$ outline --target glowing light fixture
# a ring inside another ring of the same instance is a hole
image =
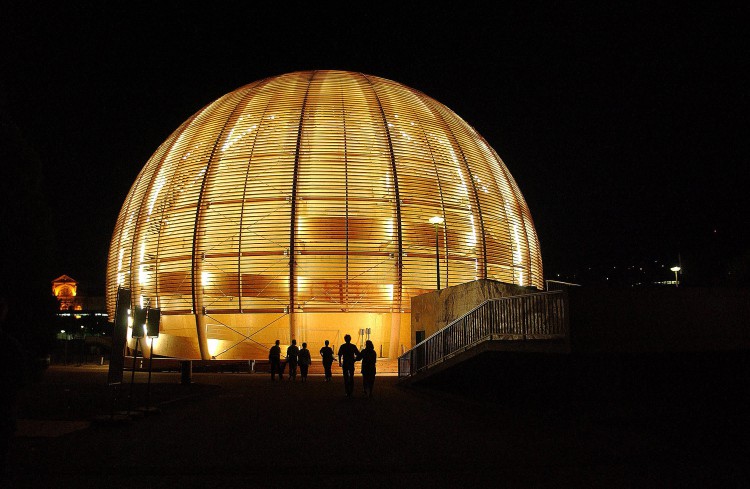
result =
[[[436,264],[436,275],[437,273],[436,289],[441,290],[440,270],[439,241],[439,226],[443,224],[444,218],[437,216],[429,218],[429,222],[434,225],[435,229],[435,242]]]
[[[675,286],[678,287],[679,285],[678,272],[680,272],[682,267],[676,266],[670,268],[671,271],[674,272],[675,276]]]

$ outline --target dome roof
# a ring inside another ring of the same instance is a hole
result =
[[[108,310],[113,314],[117,286],[124,286],[162,309],[162,314],[224,313],[231,314],[276,311],[378,311],[409,310],[411,297],[436,288],[436,237],[439,255],[441,287],[484,278],[543,289],[542,261],[531,214],[518,187],[500,157],[474,129],[444,105],[418,91],[390,80],[355,72],[333,71],[301,71],[263,79],[234,90],[199,110],[170,135],[147,162],[128,193],[114,229],[107,268]],[[433,225],[428,219],[441,216],[443,224]]]

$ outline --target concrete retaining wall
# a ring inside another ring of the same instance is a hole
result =
[[[570,302],[571,347],[574,352],[587,353],[610,352],[632,353],[733,350],[750,348],[750,290],[736,289],[680,288],[675,287],[619,289],[582,287],[573,287],[568,290]]]

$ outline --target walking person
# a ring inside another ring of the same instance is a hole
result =
[[[291,339],[291,345],[287,349],[286,355],[287,363],[289,366],[289,380],[296,381],[298,360],[299,347],[296,346],[296,339]]]
[[[278,372],[279,380],[283,380],[283,370],[281,370],[280,363],[281,350],[279,344],[280,346],[280,340],[277,339],[274,346],[271,347],[269,351],[269,357],[272,381],[275,381],[275,377]]]
[[[359,355],[359,351],[357,347],[350,343],[351,339],[351,335],[347,334],[344,337],[344,343],[339,347],[338,354],[339,366],[341,366],[344,378],[345,391],[347,397],[352,397],[353,391],[353,387],[354,365],[356,356]]]
[[[307,349],[307,343],[303,341],[302,347],[298,355],[298,361],[300,369],[301,377],[301,382],[306,382],[308,373],[309,366],[311,365],[311,359],[310,350]]]
[[[375,352],[373,343],[369,340],[367,340],[364,349],[356,357],[355,361],[362,361],[361,367],[361,371],[363,379],[364,395],[368,398],[372,397],[372,392],[374,384],[376,369],[377,353]]]
[[[325,346],[320,349],[320,354],[322,358],[323,367],[324,367],[325,382],[329,382],[332,377],[332,373],[331,369],[334,357],[333,349],[329,345],[329,341],[325,339]]]

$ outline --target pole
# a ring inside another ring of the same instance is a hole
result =
[[[681,267],[680,266],[676,266],[671,268],[671,271],[673,271],[675,275],[675,286],[678,287],[679,285],[678,271],[679,273],[681,269]]]
[[[435,227],[435,237],[436,259],[436,266],[437,286],[437,290],[440,290],[441,286],[440,275],[440,268],[439,245],[439,240],[438,225],[436,222]]]
[[[147,386],[146,403],[146,411],[148,411],[150,404],[150,389],[152,369],[153,353],[153,347],[154,337],[151,337],[150,353],[149,366],[149,370]]]
[[[138,352],[138,346],[140,338],[136,337],[135,346],[133,356],[133,361],[131,377],[130,392],[129,396],[128,403],[127,415],[129,416],[131,412],[133,393],[135,373],[137,356]]]
[[[429,222],[435,226],[435,244],[436,266],[436,273],[437,279],[436,288],[438,291],[441,289],[440,270],[439,238],[439,234],[438,227],[444,222],[444,218],[439,216],[434,216],[429,219]]]

